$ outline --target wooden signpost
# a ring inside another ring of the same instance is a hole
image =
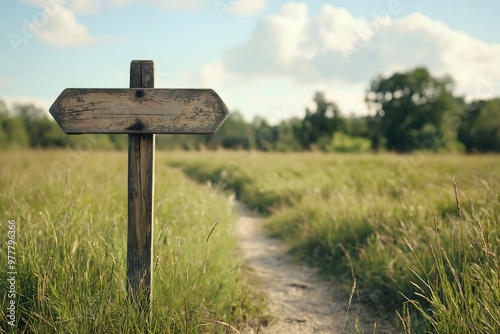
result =
[[[133,60],[130,69],[130,89],[65,89],[50,107],[50,113],[66,134],[97,134],[114,133],[129,134],[128,161],[128,226],[127,249],[127,290],[131,301],[141,304],[148,309],[152,290],[152,244],[153,226],[155,134],[210,134],[216,132],[228,116],[228,109],[218,95],[212,89],[154,89],[154,61],[144,60]]]

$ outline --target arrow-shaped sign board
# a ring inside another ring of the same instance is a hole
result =
[[[146,134],[187,134],[208,134],[215,133],[228,116],[229,112],[226,106],[217,93],[210,89],[156,89],[152,88],[112,89],[82,89],[68,88],[63,91],[50,108],[50,113],[66,134],[101,133]]]

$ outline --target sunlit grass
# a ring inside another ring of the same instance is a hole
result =
[[[167,166],[161,153],[157,154],[155,189],[154,254],[154,277],[153,298],[150,318],[128,305],[126,292],[127,156],[126,152],[81,153],[80,160],[70,160],[68,151],[27,152],[0,152],[0,207],[2,214],[2,246],[0,250],[1,276],[1,330],[9,330],[5,311],[7,307],[6,256],[7,220],[15,219],[17,226],[16,261],[17,311],[17,332],[34,333],[72,332],[76,333],[220,333],[228,330],[228,325],[237,327],[258,318],[260,305],[248,288],[238,261],[233,254],[234,242],[231,232],[234,219],[230,205],[224,195],[188,180],[182,173]],[[207,237],[217,223],[208,241]],[[60,166],[71,165],[67,169]]]
[[[399,311],[407,332],[418,333],[425,330],[437,333],[500,333],[500,281],[498,263],[500,247],[500,156],[427,155],[423,153],[411,155],[328,155],[317,153],[285,154],[270,154],[250,152],[177,154],[172,160],[172,165],[181,166],[191,177],[234,191],[243,202],[255,209],[270,215],[269,231],[290,243],[299,257],[320,267],[326,275],[343,278],[348,293],[354,273],[362,302],[376,309],[382,308],[390,312]]]

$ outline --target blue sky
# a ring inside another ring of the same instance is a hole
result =
[[[378,74],[388,75],[424,64],[436,75],[450,74],[456,80],[456,92],[470,99],[500,96],[500,19],[500,2],[388,0],[382,1],[328,1],[208,0],[163,1],[157,0],[24,0],[20,1],[2,1],[0,6],[0,98],[9,104],[33,102],[46,110],[65,87],[116,88],[128,87],[130,61],[134,59],[153,59],[156,67],[156,87],[175,88],[214,88],[232,110],[239,109],[249,121],[257,114],[274,122],[284,118],[303,115],[305,107],[310,105],[314,92],[320,90],[337,103],[345,114],[367,112],[363,96],[371,80]]]

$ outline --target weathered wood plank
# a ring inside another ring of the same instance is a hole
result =
[[[50,113],[66,134],[97,133],[123,133],[127,134],[166,133],[199,133],[210,134],[216,131],[228,116],[229,111],[217,93],[210,89],[156,89],[141,87],[134,87],[130,89],[78,89],[70,88],[63,91],[50,108]]]
[[[152,238],[153,234],[154,200],[154,174],[155,152],[155,134],[131,134],[129,138],[128,165],[128,224],[127,247],[127,283],[129,298],[135,303],[141,306],[143,310],[148,311],[152,293],[152,272],[151,274],[153,249]],[[154,66],[152,61],[132,61],[131,66],[130,87],[154,87]]]

